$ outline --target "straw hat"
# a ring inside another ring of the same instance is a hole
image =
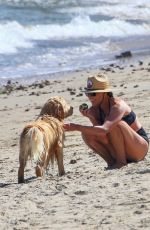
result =
[[[102,74],[98,74],[98,75],[90,77],[87,80],[87,86],[84,91],[85,93],[98,92],[111,92],[114,90],[111,87],[107,77],[106,76]]]

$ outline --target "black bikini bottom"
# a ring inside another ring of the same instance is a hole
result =
[[[149,139],[147,135],[147,134],[143,128],[142,126],[137,132],[140,136],[144,138],[148,143],[149,145]]]
[[[137,132],[141,137],[145,139],[148,143],[149,145],[149,139],[147,135],[147,134],[143,128],[142,126]],[[127,163],[131,163],[136,162],[136,161],[128,159],[127,158]]]

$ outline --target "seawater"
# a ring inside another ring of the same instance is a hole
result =
[[[64,0],[15,0],[0,0],[0,84],[6,83],[8,79],[13,80],[23,79],[28,81],[32,79],[36,80],[41,76],[87,68],[97,67],[108,63],[114,61],[114,57],[121,52],[129,50],[136,54],[137,53],[150,51],[150,0],[102,0]]]

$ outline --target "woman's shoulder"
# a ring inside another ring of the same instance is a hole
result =
[[[114,97],[110,99],[112,100],[111,101],[112,105],[120,105],[125,103],[126,104],[124,100],[118,97]]]
[[[128,105],[126,101],[118,97],[115,97],[114,99],[113,97],[112,106],[118,107],[119,109],[119,107],[126,112],[129,112],[131,109],[129,105]]]

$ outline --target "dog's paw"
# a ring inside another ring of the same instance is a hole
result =
[[[65,171],[61,171],[63,172],[59,172],[59,176],[61,176],[65,175]]]
[[[18,183],[24,183],[25,182],[23,177],[19,177],[18,179]]]
[[[42,177],[43,175],[43,171],[42,166],[41,168],[38,164],[35,169],[36,171],[36,176],[38,177]]]

